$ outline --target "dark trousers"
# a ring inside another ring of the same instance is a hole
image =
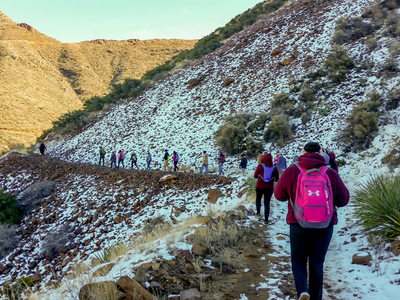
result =
[[[111,168],[112,168],[114,164],[115,168],[117,168],[116,161],[110,161],[111,163]]]
[[[180,170],[179,169],[178,165],[177,167],[178,161],[174,161],[174,171]]]
[[[326,254],[332,237],[333,229],[332,223],[328,228],[322,229],[304,229],[298,224],[290,224],[290,239],[291,253],[292,271],[294,276],[295,284],[298,296],[303,292],[308,292],[310,295],[310,300],[322,300],[323,284],[323,266]],[[307,288],[307,260],[309,265],[309,284]]]
[[[133,165],[135,165],[137,169],[139,169],[137,165],[137,161],[133,161],[132,159],[131,164],[131,169],[133,169]]]
[[[124,161],[125,160],[122,159],[118,160],[118,164],[117,168],[119,168],[121,162],[122,164],[122,168],[124,168]]]
[[[152,162],[147,162],[147,168],[145,169],[151,169],[150,164]]]
[[[101,165],[101,161],[102,163],[103,167],[105,163],[105,158],[104,157],[100,157],[99,161],[99,165]]]
[[[268,221],[270,212],[270,203],[273,192],[273,189],[257,189],[256,187],[256,204],[257,214],[260,214],[261,206],[261,200],[264,195],[264,209],[265,221],[269,222]]]

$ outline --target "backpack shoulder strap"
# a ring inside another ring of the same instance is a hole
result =
[[[307,169],[300,167],[299,164],[295,164],[300,171],[301,173],[305,171],[307,171]]]

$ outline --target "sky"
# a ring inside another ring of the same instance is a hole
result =
[[[11,18],[15,23],[26,23],[43,33],[62,42],[77,42],[96,39],[109,39],[120,40],[136,38],[143,39],[163,38],[198,39],[207,35],[219,27],[224,25],[237,15],[254,6],[263,0],[117,0],[0,0],[0,10]]]

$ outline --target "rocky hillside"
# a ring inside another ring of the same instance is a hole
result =
[[[173,56],[184,50],[192,48],[196,41],[180,40],[130,40],[122,41],[100,40],[69,44],[62,43],[39,32],[26,23],[16,24],[7,16],[0,11],[0,96],[2,100],[0,106],[0,152],[6,150],[12,144],[23,144],[27,146],[33,143],[43,130],[51,128],[51,122],[66,112],[81,108],[82,101],[94,96],[101,96],[109,92],[109,88],[112,83],[118,83],[127,78],[139,78],[146,72],[165,62]]]
[[[284,91],[289,92],[289,80],[300,79],[310,72],[320,68],[333,46],[332,40],[338,18],[360,16],[366,7],[375,1],[369,0],[355,1],[347,0],[333,1],[311,0],[298,0],[258,22],[227,41],[225,45],[192,66],[174,74],[163,81],[155,85],[134,101],[126,101],[104,113],[82,133],[66,139],[60,144],[51,149],[50,155],[73,162],[95,163],[97,156],[97,147],[102,144],[108,152],[122,149],[135,152],[144,160],[144,155],[149,149],[154,152],[157,161],[161,163],[163,149],[168,148],[181,154],[182,163],[199,165],[201,152],[205,150],[215,154],[218,148],[215,143],[213,134],[223,123],[223,117],[243,111],[253,113],[268,112],[273,96]],[[369,91],[382,88],[379,83],[372,80],[360,85],[357,80],[363,75],[353,71],[354,77],[341,84],[332,86],[333,91],[329,90],[323,97],[326,104],[330,109],[329,113],[321,114],[316,110],[310,113],[310,121],[304,125],[300,118],[292,118],[291,123],[296,126],[294,139],[285,146],[284,151],[290,156],[297,153],[305,141],[318,140],[334,151],[341,151],[342,143],[339,136],[346,123],[345,117],[350,113],[353,105],[365,100]],[[379,60],[379,55],[370,51],[360,41],[346,45],[350,56],[354,56],[360,64],[362,59]],[[358,91],[349,95],[348,90]],[[265,148],[270,149],[271,145],[266,143]]]
[[[170,174],[159,171],[136,171],[94,166],[84,164],[78,165],[60,161],[53,158],[37,156],[21,156],[15,152],[0,161],[0,187],[13,195],[18,196],[30,189],[30,193],[39,194],[33,187],[36,183],[51,182],[55,183],[55,188],[22,222],[18,232],[21,237],[19,247],[0,261],[0,284],[16,278],[34,276],[34,282],[48,282],[64,275],[71,269],[73,260],[85,259],[97,251],[130,239],[155,217],[163,217],[175,224],[191,216],[201,216],[210,204],[222,209],[228,208],[245,194],[246,181],[242,179],[230,179],[213,175],[209,176],[185,173],[176,173]],[[51,240],[45,238],[52,235]]]

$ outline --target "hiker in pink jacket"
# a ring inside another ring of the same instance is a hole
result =
[[[179,161],[179,155],[174,151],[173,150],[173,155],[172,159],[174,164],[174,171],[180,170],[179,169],[179,167],[177,165]]]

